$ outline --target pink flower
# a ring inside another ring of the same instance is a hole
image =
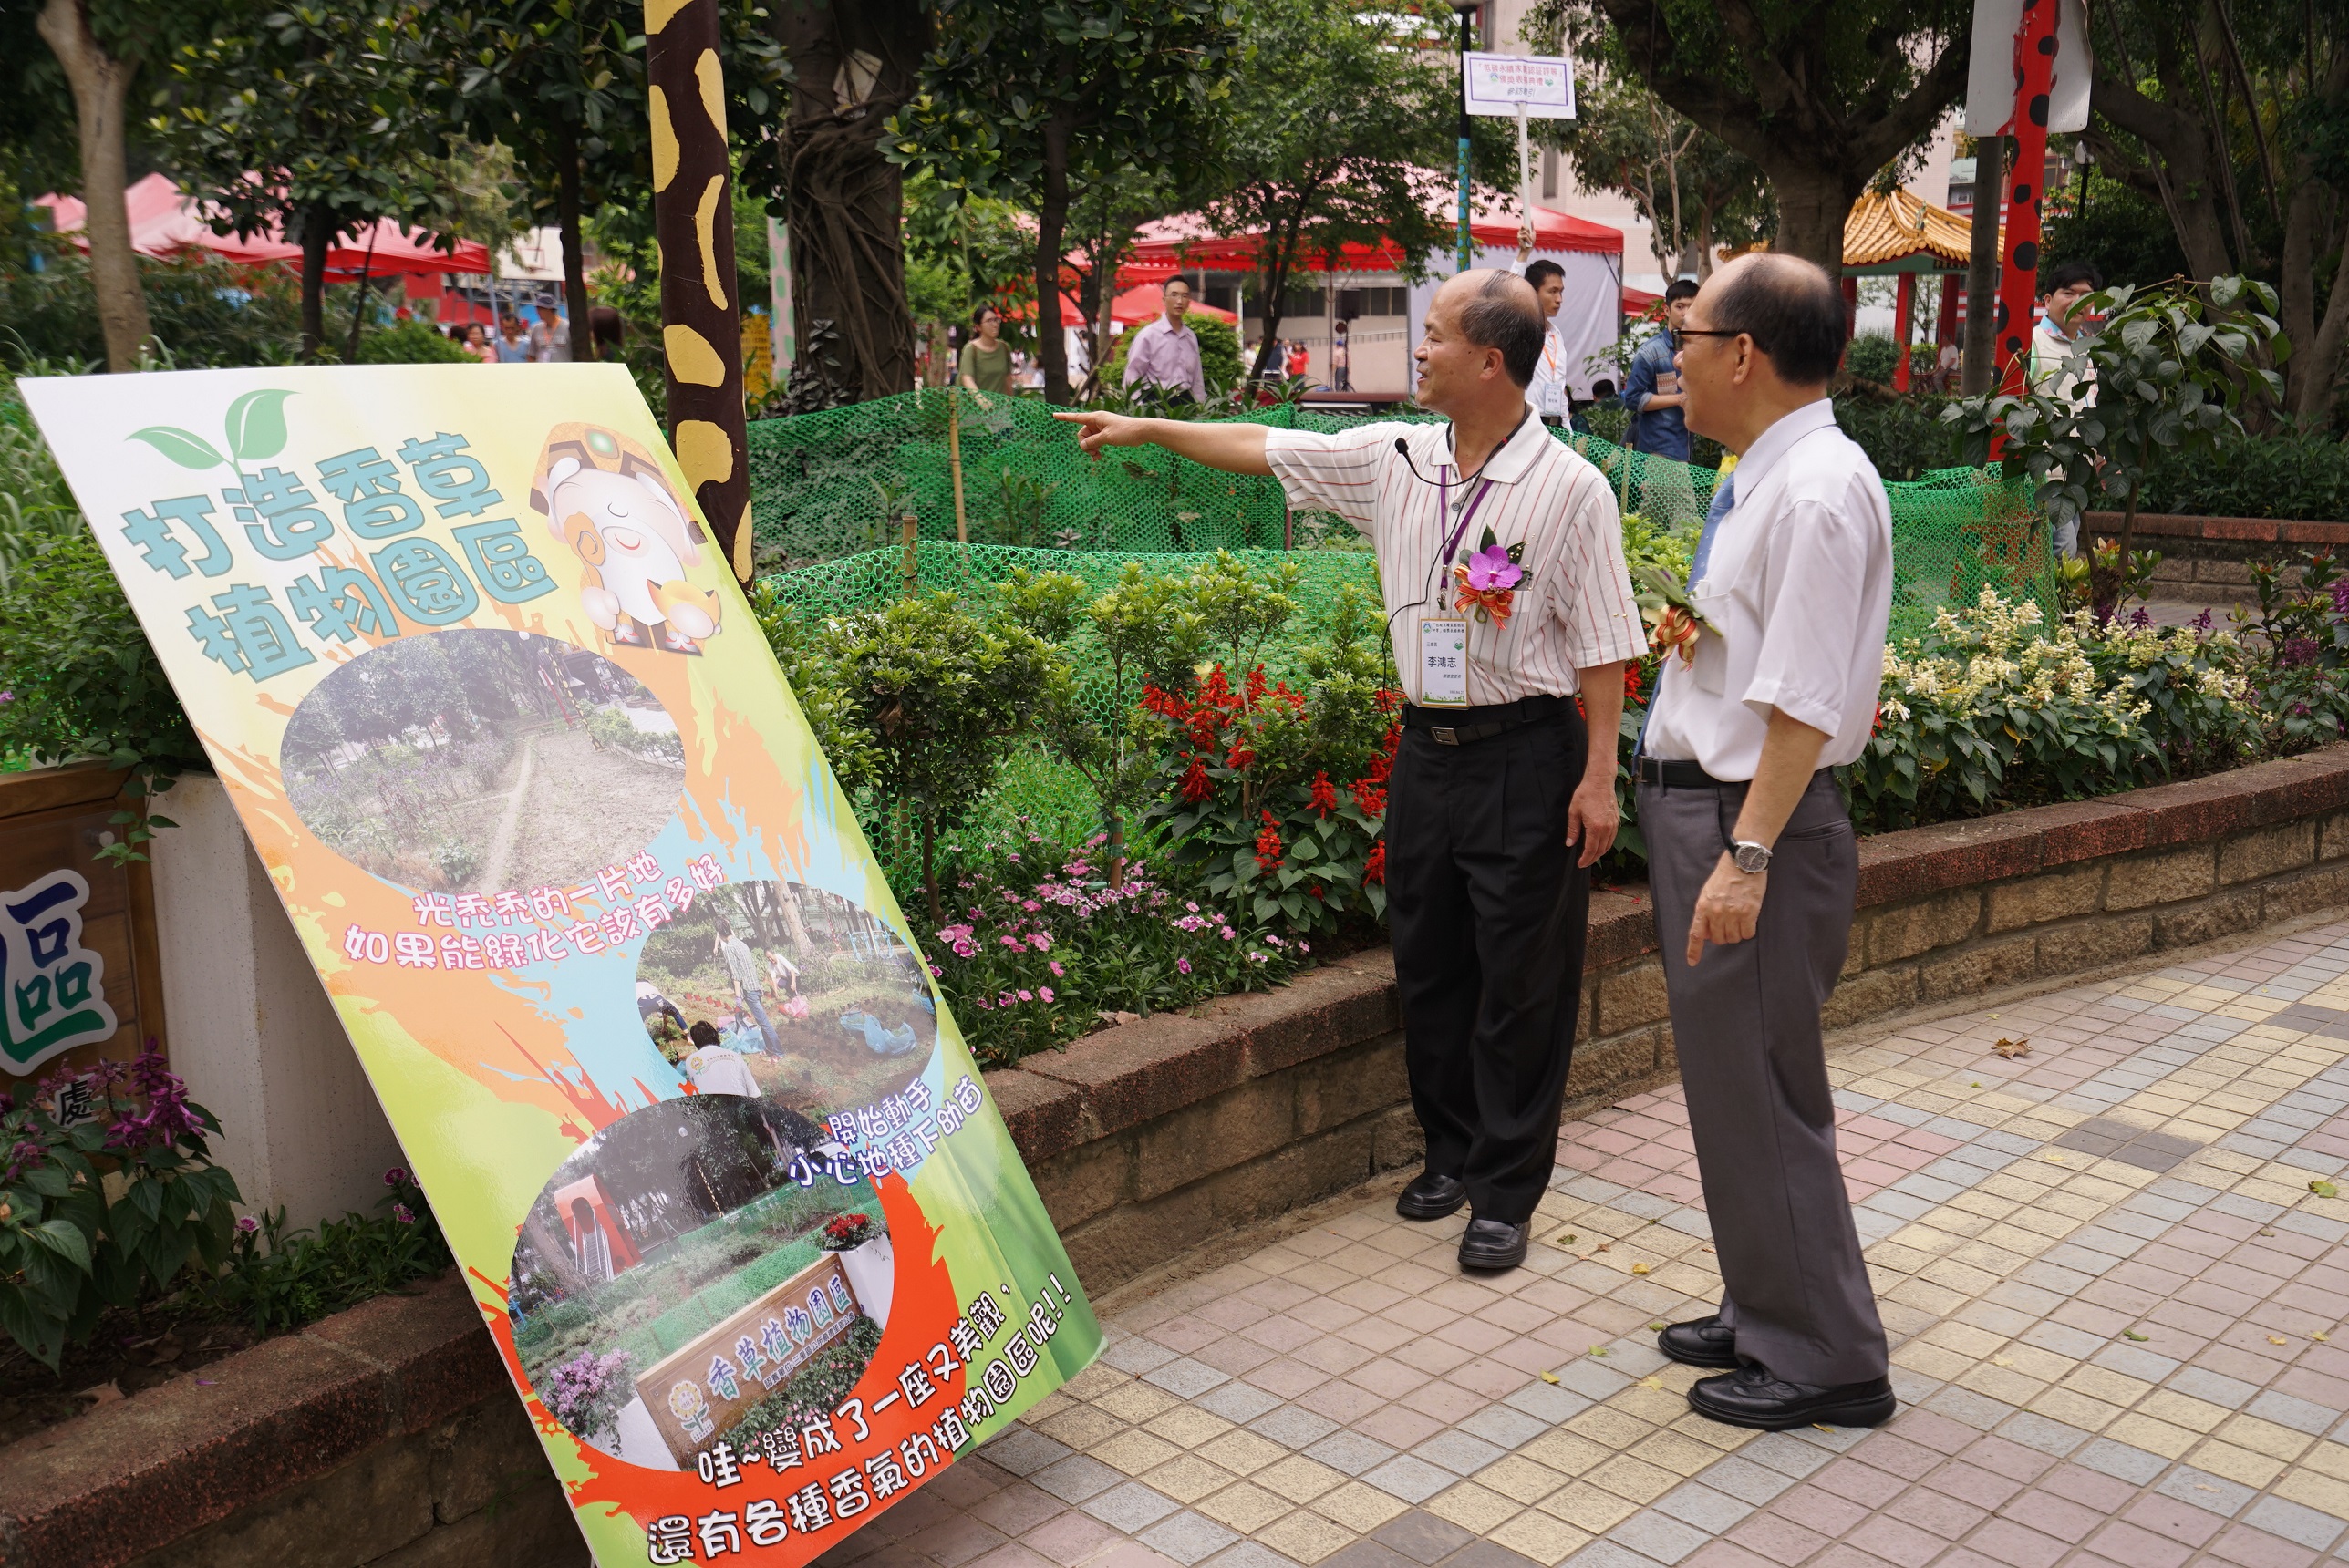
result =
[[[1061,964],[1056,960],[1049,962],[1049,966],[1052,974],[1057,977],[1064,976],[1065,972]]]
[[[1018,936],[1006,934],[998,938],[1000,944],[1008,947],[1017,949],[1022,945],[1020,940]]]
[[[1521,567],[1510,560],[1506,547],[1497,544],[1471,556],[1467,568],[1467,586],[1479,591],[1513,589],[1521,580],[1524,574]]]
[[[1055,994],[1051,987],[1046,986],[1039,989],[1038,995],[1043,1002],[1049,1004],[1055,1001]]]
[[[1018,992],[1019,999],[1022,1002],[1030,1002],[1036,999],[1034,994],[1030,990],[1023,988]]]
[[[1236,939],[1237,934],[1235,930],[1226,924],[1221,929],[1219,934],[1222,940],[1228,942]]]
[[[1178,972],[1188,975],[1191,971],[1192,967],[1187,958],[1178,959]]]
[[[1052,945],[1052,940],[1048,933],[1040,930],[1030,934],[1029,938],[1030,945],[1039,952],[1049,952]]]
[[[260,1222],[254,1216],[248,1214],[238,1218],[235,1222],[235,1229],[242,1233],[250,1234],[257,1233],[261,1229]]]
[[[394,1187],[406,1183],[409,1180],[409,1174],[404,1168],[394,1167],[388,1170],[383,1176],[384,1185]]]
[[[402,1203],[395,1203],[393,1207],[393,1214],[398,1222],[404,1225],[415,1223],[416,1215]]]

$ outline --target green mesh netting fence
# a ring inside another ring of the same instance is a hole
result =
[[[749,426],[750,461],[758,561],[785,602],[819,616],[870,608],[910,590],[969,593],[999,581],[1014,566],[1070,571],[1105,588],[1131,558],[1151,572],[1186,572],[1198,553],[1218,550],[1278,552],[1307,571],[1309,604],[1347,581],[1377,592],[1370,561],[1350,527],[1327,515],[1288,511],[1276,480],[1221,474],[1154,448],[1118,449],[1089,459],[1049,406],[1032,397],[936,389]],[[1919,630],[1941,603],[1972,601],[1985,584],[2055,610],[2045,528],[2020,487],[1961,468],[1887,486],[1895,526],[1895,634]],[[1614,483],[1621,508],[1668,531],[1698,528],[1718,479],[1713,470],[1628,449],[1597,437],[1559,433]],[[1248,417],[1257,422],[1334,432],[1368,421],[1280,405]],[[901,532],[905,516],[915,517],[919,539],[909,580]]]

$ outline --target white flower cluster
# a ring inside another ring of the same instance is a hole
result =
[[[2099,633],[2085,611],[2048,626],[2035,603],[2012,603],[1986,586],[1972,606],[1961,610],[1944,606],[1936,616],[1930,647],[1915,638],[1886,650],[1881,712],[1884,718],[1904,722],[1920,708],[1961,717],[1993,707],[2044,708],[2059,703],[2074,707],[2079,717],[2121,731],[2136,726],[2150,709],[2125,681],[2100,677],[2086,645],[2094,638],[2117,652],[2131,670],[2141,670],[2178,655],[2209,661],[2193,677],[2201,695],[2230,702],[2248,702],[2253,694],[2249,680],[2228,670],[2240,650],[2230,634],[2199,636],[2190,628],[2114,625]]]

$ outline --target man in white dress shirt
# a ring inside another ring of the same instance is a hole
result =
[[[1413,1106],[1426,1137],[1426,1169],[1397,1200],[1404,1218],[1432,1221],[1473,1207],[1458,1252],[1463,1268],[1498,1271],[1524,1262],[1530,1222],[1551,1173],[1584,964],[1589,868],[1611,843],[1619,817],[1613,796],[1624,663],[1646,649],[1621,552],[1619,516],[1608,480],[1541,425],[1525,398],[1541,347],[1542,323],[1532,288],[1506,273],[1474,271],[1447,281],[1431,303],[1417,362],[1417,401],[1449,423],[1369,423],[1337,434],[1074,413],[1085,450],[1149,442],[1226,471],[1278,477],[1293,507],[1339,513],[1373,542],[1395,657],[1407,700],[1385,821],[1386,882]]]
[[[1713,274],[1676,335],[1688,425],[1740,456],[1716,493],[1694,556],[1690,595],[1704,624],[1688,664],[1668,657],[1634,764],[1674,1035],[1724,1292],[1717,1315],[1666,1327],[1659,1346],[1674,1360],[1723,1371],[1692,1386],[1690,1405],[1710,1418],[1749,1428],[1880,1424],[1894,1412],[1885,1340],[1839,1168],[1819,1015],[1846,960],[1857,885],[1857,843],[1830,769],[1857,760],[1869,738],[1880,680],[1893,574],[1889,500],[1869,459],[1837,426],[1826,389],[1845,346],[1844,304],[1833,281],[1808,261],[1770,254],[1742,257]]]

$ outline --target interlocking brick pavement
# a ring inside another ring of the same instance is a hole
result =
[[[1527,1266],[1499,1276],[1462,1276],[1452,1259],[1462,1220],[1416,1226],[1370,1202],[1112,1314],[1103,1359],[945,1478],[826,1556],[827,1568],[2053,1568],[2056,1566],[2295,1568],[2349,1558],[2349,1342],[2331,1343],[2349,1311],[2349,1202],[2310,1191],[2349,1169],[2349,923],[2153,973],[1907,1028],[1831,1060],[1845,1173],[1889,1334],[1901,1413],[1885,1428],[1754,1434],[1696,1418],[1682,1398],[1697,1373],[1660,1358],[1649,1326],[1710,1311],[1719,1286],[1683,1102],[1678,1088],[1640,1096],[1567,1130]],[[1993,1044],[2021,1038],[2029,1054],[2002,1058]]]

